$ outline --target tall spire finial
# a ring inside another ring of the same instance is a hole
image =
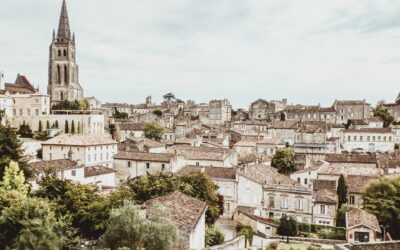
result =
[[[68,15],[67,11],[66,2],[67,1],[63,0],[61,13],[60,16],[58,31],[57,36],[57,40],[62,42],[66,42],[70,40],[71,33],[70,31]]]

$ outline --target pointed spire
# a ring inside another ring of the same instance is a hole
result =
[[[55,39],[55,29],[53,29],[53,36],[52,41],[56,40]]]
[[[73,44],[75,44],[75,33],[73,31],[73,35],[72,40]]]
[[[66,2],[67,1],[63,0],[62,8],[60,16],[58,31],[57,36],[57,40],[61,42],[66,42],[70,40],[71,33],[70,31],[68,15],[67,11]]]

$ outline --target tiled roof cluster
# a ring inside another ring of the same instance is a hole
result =
[[[314,180],[313,181],[313,190],[316,191],[321,190],[323,189],[336,191],[336,181],[332,180],[316,179]]]
[[[186,159],[193,160],[212,160],[221,161],[223,160],[235,150],[233,150],[224,148],[204,147],[205,146],[195,147],[183,145],[177,145],[167,149],[167,153],[183,155]]]
[[[42,173],[46,171],[57,171],[55,172],[61,171],[80,168],[83,166],[79,166],[77,162],[67,159],[60,159],[62,160],[57,160],[41,161],[30,163],[29,166],[35,173]]]
[[[85,167],[84,170],[84,176],[85,178],[89,177],[102,175],[116,172],[116,171],[108,167],[102,166],[91,166],[89,167]]]
[[[180,227],[187,228],[194,230],[198,222],[203,214],[207,206],[206,202],[197,199],[190,196],[184,194],[176,190],[175,192],[162,196],[146,201],[145,204],[146,208],[151,208],[157,206],[159,206],[163,213],[163,216],[170,221]]]
[[[348,192],[351,193],[363,193],[368,184],[378,179],[377,177],[369,176],[349,175],[346,178],[346,183],[348,187]]]
[[[256,182],[263,184],[269,185],[273,185],[292,186],[292,187],[296,186],[296,182],[288,177],[282,174],[278,173],[277,169],[269,166],[260,164],[255,164],[257,165],[251,165],[245,166],[242,170],[238,172],[238,175],[240,175],[248,178]]]
[[[42,143],[42,145],[60,145],[81,146],[89,146],[102,145],[117,144],[117,142],[111,138],[112,137],[108,134],[61,134]]]
[[[332,163],[359,163],[376,164],[377,162],[376,156],[373,154],[364,154],[366,155],[358,154],[327,154],[325,157],[325,161]]]
[[[338,197],[336,191],[335,191],[328,189],[320,189],[316,191],[315,196],[315,202],[319,203],[336,204],[338,201]]]
[[[144,124],[142,123],[123,122],[122,123],[118,123],[118,126],[120,130],[137,131],[143,131],[144,127]]]
[[[357,208],[355,208],[350,211],[346,213],[346,225],[347,229],[359,226],[365,226],[370,228],[378,232],[382,232],[381,231],[378,220],[375,215],[369,213],[364,210]]]
[[[139,161],[164,162],[169,163],[174,156],[173,154],[157,153],[153,153],[134,151],[119,151],[118,153],[114,155],[114,159],[132,160]]]
[[[177,174],[182,175],[190,173],[198,173],[203,171],[204,169],[204,173],[208,175],[209,177],[214,178],[220,179],[235,180],[236,176],[237,168],[216,167],[193,166],[192,166],[185,166],[185,167],[181,169]]]

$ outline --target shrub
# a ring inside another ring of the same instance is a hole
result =
[[[218,245],[224,242],[224,236],[222,232],[217,228],[214,226],[210,226],[206,228],[206,232],[205,242],[206,246],[213,246]]]

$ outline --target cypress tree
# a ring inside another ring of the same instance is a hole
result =
[[[79,120],[78,122],[77,129],[77,133],[80,134],[81,132],[81,124]]]
[[[344,176],[341,174],[338,181],[337,191],[338,199],[338,208],[341,208],[342,204],[346,204],[347,202],[347,184],[346,184]]]
[[[71,126],[71,133],[74,134],[75,134],[75,124],[73,119]]]
[[[65,133],[69,133],[69,125],[67,119],[65,122],[65,127],[64,131]]]
[[[39,119],[39,126],[38,131],[41,132],[42,132],[43,128],[41,119],[40,121]]]
[[[56,120],[55,123],[55,127],[58,128],[59,128],[58,120]]]
[[[51,121],[47,120],[46,125],[46,129],[50,129],[50,122]]]

